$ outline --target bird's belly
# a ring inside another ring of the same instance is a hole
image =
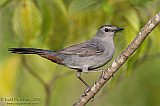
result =
[[[104,65],[110,60],[111,60],[111,59],[113,55],[113,52],[111,55],[107,54],[104,54],[95,56],[81,57],[80,57],[77,55],[70,57],[66,58],[65,61],[64,60],[66,66],[72,68],[79,69],[83,69],[84,66],[88,66],[88,67],[90,70],[98,68]]]
[[[112,59],[113,55],[111,56],[112,55],[108,56],[109,55],[105,56],[100,56],[95,59],[92,60],[95,61],[94,64],[93,64],[88,68],[91,70],[104,66],[106,64]]]

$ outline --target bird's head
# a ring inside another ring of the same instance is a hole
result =
[[[121,28],[111,25],[104,25],[100,27],[96,35],[99,37],[114,37],[115,33],[125,29]]]

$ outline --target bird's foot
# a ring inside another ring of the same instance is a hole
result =
[[[88,86],[86,90],[84,91],[83,96],[86,96],[87,94],[91,89],[92,88]]]

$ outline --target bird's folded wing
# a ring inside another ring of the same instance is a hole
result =
[[[78,55],[82,57],[89,56],[97,55],[101,55],[104,51],[105,50],[101,48],[96,45],[97,44],[91,43],[86,42],[84,43],[83,43],[71,46],[64,49],[58,52],[59,53],[65,54],[68,55]]]

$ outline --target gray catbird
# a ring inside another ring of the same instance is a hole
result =
[[[81,72],[91,72],[91,71],[104,65],[109,61],[111,60],[114,54],[115,49],[113,39],[114,41],[114,36],[116,32],[123,30],[123,28],[119,28],[115,26],[109,25],[105,25],[100,27],[96,34],[92,39],[87,41],[83,43],[77,44],[63,49],[58,51],[47,50],[32,48],[10,48],[9,51],[13,52],[11,53],[24,54],[36,54],[40,55],[40,56],[50,60],[55,63],[77,70],[77,77],[87,86],[87,90],[91,89],[90,88],[88,84],[81,78]]]

